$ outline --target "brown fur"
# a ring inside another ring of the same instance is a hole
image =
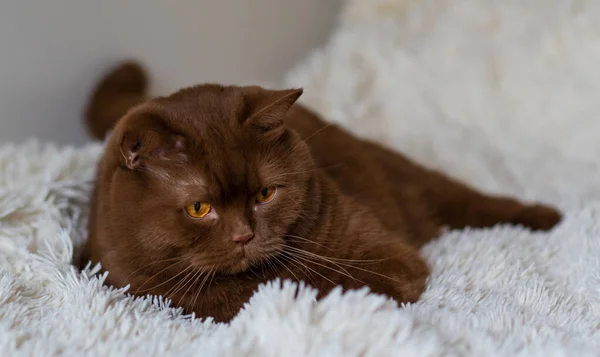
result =
[[[339,127],[325,123],[312,112],[295,103],[302,90],[277,91],[254,87],[203,85],[184,89],[170,96],[151,99],[135,107],[118,120],[133,104],[144,100],[142,68],[128,63],[105,78],[92,98],[88,118],[94,133],[100,138],[117,121],[100,164],[93,200],[87,252],[83,261],[100,262],[109,273],[107,283],[118,286],[131,285],[131,291],[137,295],[153,294],[166,296],[187,310],[222,321],[231,320],[259,285],[276,277],[305,281],[318,288],[321,297],[337,285],[349,290],[367,285],[375,292],[386,294],[399,302],[415,302],[424,289],[429,272],[417,249],[438,235],[441,228],[488,227],[501,222],[545,230],[552,228],[562,218],[556,210],[548,206],[523,204],[513,198],[488,196],[380,146],[357,138]],[[182,207],[199,200],[211,202],[215,211],[200,221],[189,218]],[[267,185],[278,185],[278,191],[271,203],[256,206],[253,196]],[[231,238],[251,231],[255,237],[246,243],[236,242]]]

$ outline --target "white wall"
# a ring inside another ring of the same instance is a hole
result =
[[[33,136],[62,143],[80,144],[88,140],[81,122],[81,112],[91,86],[101,73],[117,61],[126,57],[140,58],[153,74],[153,93],[164,94],[183,86],[205,81],[236,83],[247,81],[277,81],[285,71],[314,47],[322,44],[334,23],[341,0],[197,0],[193,1],[137,0],[16,0],[0,2],[0,144],[9,141],[18,142]]]

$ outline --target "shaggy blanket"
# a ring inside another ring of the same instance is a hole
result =
[[[306,286],[276,281],[261,287],[237,318],[227,325],[200,320],[169,307],[170,303],[158,297],[133,299],[123,290],[104,287],[93,266],[80,274],[71,264],[72,251],[85,239],[88,197],[101,144],[74,149],[33,142],[0,146],[0,356],[472,356],[600,356],[600,224],[600,150],[598,110],[600,87],[600,3],[596,0],[347,0],[339,24],[328,44],[291,70],[284,85],[305,86],[303,102],[360,135],[385,143],[432,167],[439,168],[486,191],[557,204],[566,214],[562,223],[549,233],[533,233],[520,227],[502,226],[479,230],[449,231],[421,250],[433,270],[426,291],[418,303],[399,307],[384,297],[363,290],[342,294],[338,290],[316,303],[314,290]]]

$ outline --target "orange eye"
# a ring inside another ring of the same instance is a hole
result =
[[[272,200],[275,195],[277,190],[276,186],[272,186],[264,188],[257,194],[256,198],[256,202],[259,204],[263,204],[268,202]]]
[[[185,209],[189,216],[193,217],[194,218],[202,218],[206,216],[211,210],[211,206],[209,203],[205,202],[196,202],[194,203],[189,205],[185,207]]]

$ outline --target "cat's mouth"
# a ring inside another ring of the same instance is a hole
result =
[[[234,275],[250,271],[254,267],[260,267],[275,256],[281,253],[282,249],[281,245],[277,244],[266,244],[260,245],[248,244],[244,246],[237,246],[228,254],[217,262],[214,261],[210,262],[201,254],[191,259],[190,264],[199,269],[211,271],[214,270],[219,273],[229,275]]]
[[[225,273],[232,274],[236,274],[241,273],[247,271],[250,267],[250,259],[244,254],[239,257],[239,259],[232,261],[231,265],[226,269]]]
[[[278,251],[269,249],[261,249],[250,245],[248,246],[242,246],[236,249],[235,253],[226,266],[222,266],[222,272],[228,274],[237,274],[245,272],[252,268],[252,266],[257,266],[278,253]]]

